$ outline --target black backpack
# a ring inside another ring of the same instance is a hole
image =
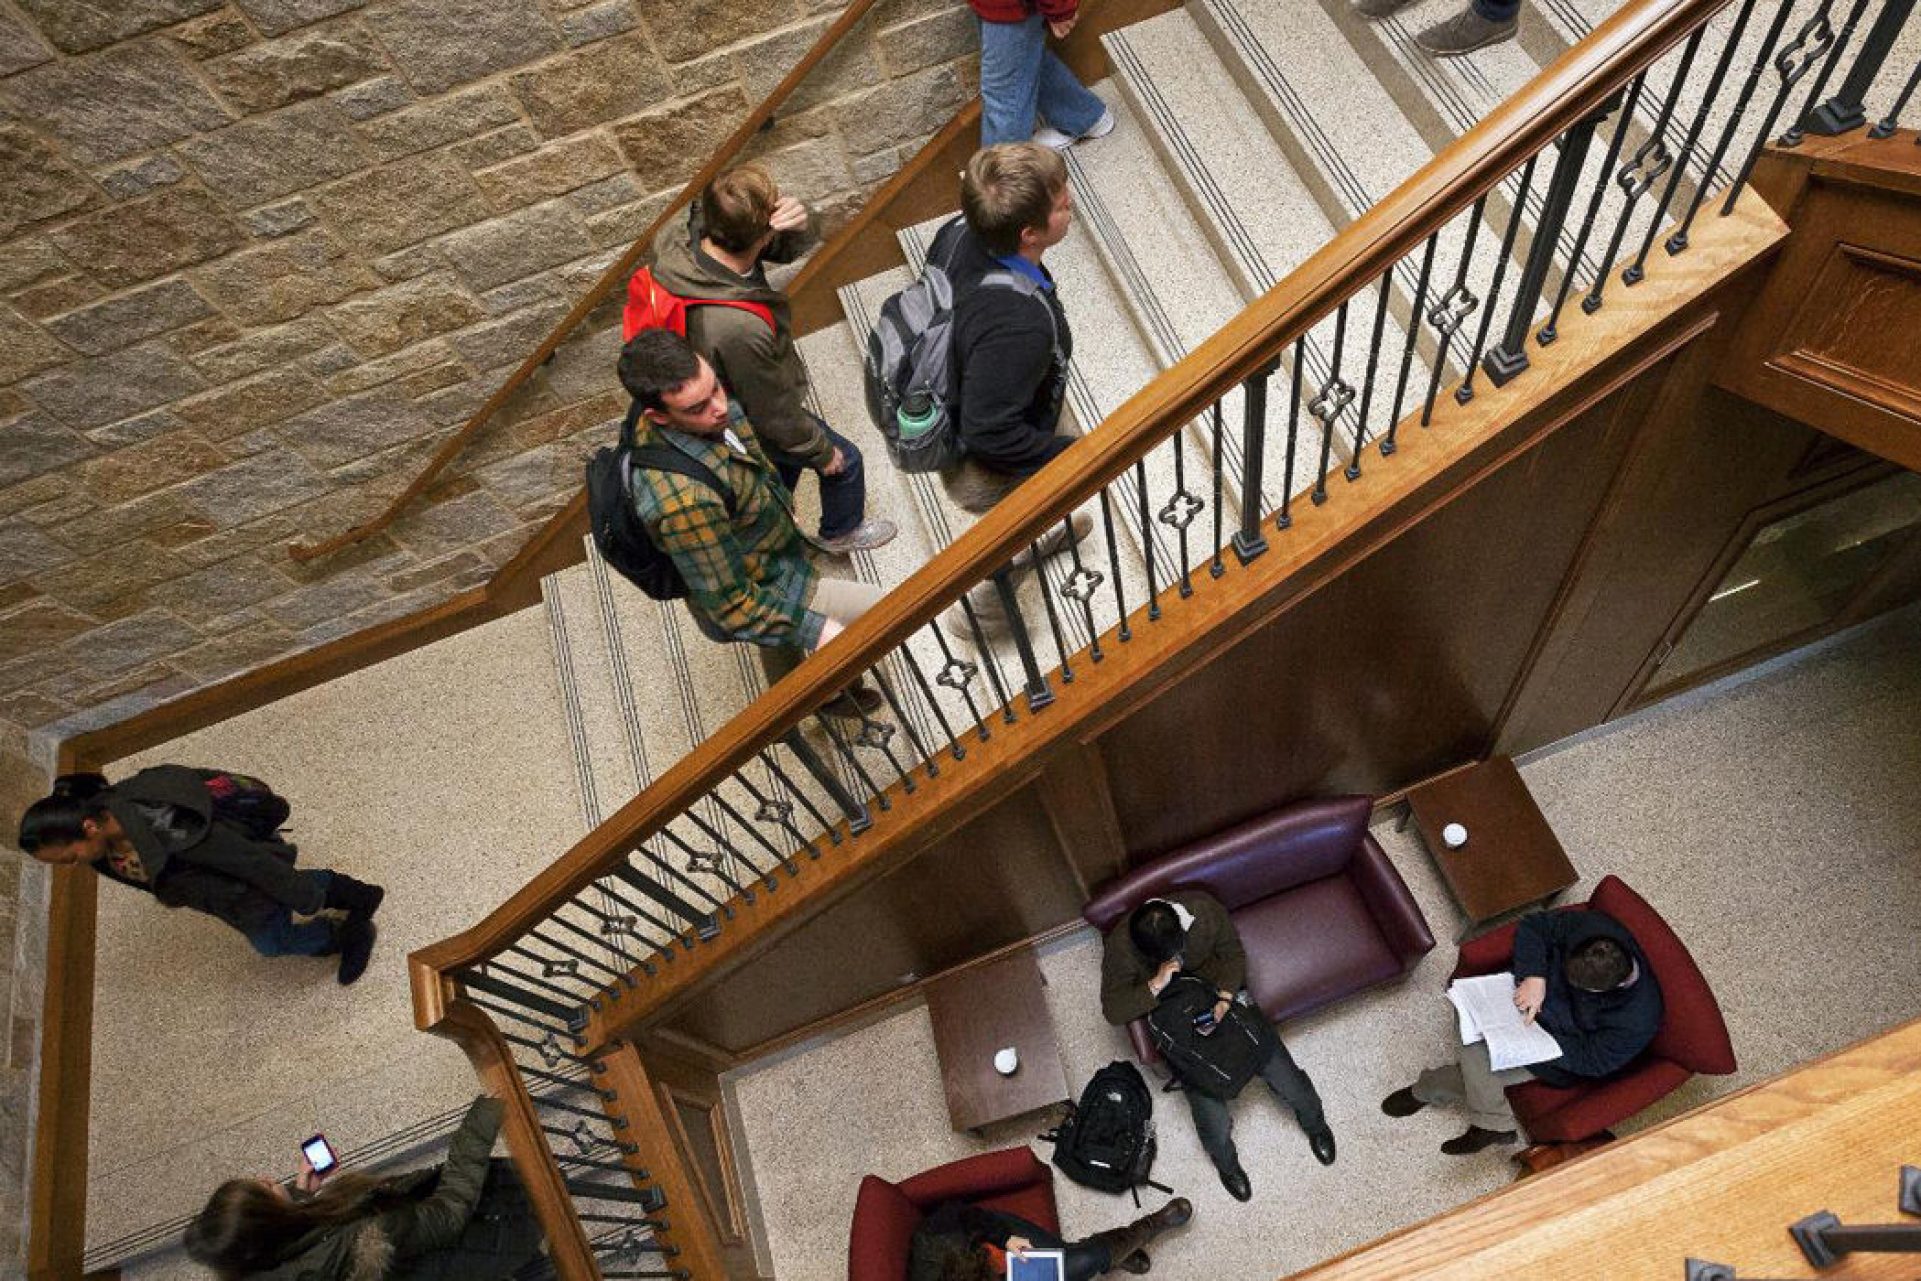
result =
[[[1146,1018],[1154,1044],[1184,1087],[1224,1101],[1233,1099],[1271,1053],[1271,1026],[1259,1014],[1236,1002],[1230,1002],[1227,1015],[1211,1033],[1203,1034],[1195,1025],[1195,1019],[1212,1009],[1220,997],[1212,985],[1195,975],[1178,974],[1162,991],[1159,1002]]]
[[[606,563],[653,599],[665,601],[687,597],[688,586],[670,556],[655,545],[632,506],[632,468],[637,467],[680,474],[707,486],[722,497],[730,519],[736,514],[736,497],[707,466],[667,446],[636,447],[633,435],[642,410],[637,400],[629,407],[616,445],[598,450],[585,466],[590,527],[596,546]]]
[[[1149,1177],[1157,1149],[1152,1119],[1152,1094],[1137,1065],[1117,1059],[1095,1073],[1058,1127],[1039,1137],[1056,1145],[1052,1163],[1076,1184],[1108,1192],[1132,1191],[1138,1204],[1138,1187],[1145,1185],[1166,1193],[1172,1190]]]
[[[201,780],[211,798],[213,818],[236,825],[256,840],[274,840],[291,815],[291,805],[261,779],[229,771],[200,770]]]

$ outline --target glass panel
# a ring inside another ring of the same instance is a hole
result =
[[[1691,624],[1660,671],[1659,683],[1664,687],[1749,652],[1819,626],[1837,615],[1878,567],[1921,525],[1921,475],[1905,472],[1763,526]]]

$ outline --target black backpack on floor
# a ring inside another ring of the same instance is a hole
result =
[[[1194,1020],[1211,1011],[1219,998],[1213,986],[1197,976],[1178,973],[1162,992],[1159,1002],[1146,1018],[1154,1044],[1184,1087],[1224,1101],[1234,1099],[1271,1053],[1271,1027],[1262,1016],[1237,1002],[1230,1002],[1227,1015],[1210,1033],[1202,1034]]]
[[[632,505],[632,468],[637,467],[680,474],[707,486],[723,498],[730,520],[736,513],[736,497],[707,466],[668,446],[636,447],[633,437],[641,412],[638,400],[630,406],[615,446],[600,448],[585,466],[590,527],[596,546],[606,563],[653,599],[666,601],[687,597],[688,587],[670,556],[655,545]]]
[[[1117,1059],[1095,1073],[1058,1127],[1039,1137],[1056,1145],[1052,1163],[1076,1184],[1108,1192],[1132,1191],[1138,1204],[1138,1187],[1145,1185],[1166,1193],[1172,1190],[1149,1177],[1156,1154],[1156,1141],[1152,1121],[1152,1094],[1137,1065]]]

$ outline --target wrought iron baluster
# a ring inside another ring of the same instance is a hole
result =
[[[861,730],[850,739],[854,745],[880,750],[890,763],[902,785],[904,793],[912,795],[919,785],[912,777],[908,767],[904,766],[893,746],[893,737],[898,728],[864,713],[861,717]]]
[[[1646,261],[1663,225],[1672,200],[1686,172],[1710,112],[1718,97],[1736,50],[1752,14],[1756,0],[1744,0],[1717,61],[1680,149],[1676,156],[1660,200],[1654,212],[1635,260],[1623,274],[1623,281],[1631,286],[1644,278]],[[1701,175],[1700,184],[1704,188],[1712,179],[1713,171],[1711,167]]]
[[[1558,338],[1558,319],[1573,287],[1577,267],[1597,220],[1600,208],[1609,188],[1612,175],[1627,132],[1633,120],[1634,110],[1645,83],[1646,70],[1635,76],[1630,83],[1606,152],[1569,260],[1560,282],[1548,319],[1535,336],[1539,346],[1551,345]],[[1605,105],[1595,118],[1596,127],[1609,108]]]
[[[1872,139],[1883,139],[1893,134],[1898,127],[1899,118],[1921,82],[1921,60],[1917,60],[1916,65],[1888,111],[1869,131],[1868,137]],[[1917,136],[1917,142],[1921,144],[1921,136]]]
[[[1192,520],[1202,509],[1202,503],[1187,490],[1184,462],[1185,442],[1183,434],[1178,433],[1168,441],[1173,453],[1175,490],[1159,513],[1159,521],[1176,529],[1179,546],[1179,595],[1184,598],[1192,596],[1190,549],[1188,529]]]
[[[1527,333],[1551,271],[1573,197],[1580,184],[1595,130],[1615,103],[1611,101],[1570,127],[1562,136],[1560,148],[1543,201],[1541,216],[1531,238],[1529,252],[1501,341],[1481,362],[1493,386],[1501,387],[1526,370],[1530,363],[1526,348]],[[1569,263],[1567,275],[1571,275],[1581,252],[1578,247]],[[1606,185],[1605,177],[1597,187],[1597,198]],[[1474,366],[1471,362],[1469,372],[1471,380]],[[1495,309],[1491,300],[1488,315]],[[1565,296],[1566,276],[1561,291]]]
[[[1282,488],[1280,509],[1276,524],[1277,530],[1291,527],[1291,503],[1295,460],[1297,449],[1305,350],[1305,334],[1295,339],[1292,355],[1292,368],[1290,380],[1290,399],[1284,455],[1284,479]]]
[[[578,1003],[582,998],[547,980],[533,976],[506,965],[497,955],[482,963],[482,969],[497,971],[518,983],[546,991],[568,1002]],[[589,995],[586,999],[590,1006],[597,1007],[597,995]]]
[[[1466,284],[1473,251],[1483,217],[1487,196],[1484,192],[1472,206],[1466,235],[1453,286],[1429,309],[1428,319],[1440,335],[1440,342],[1424,399],[1421,423],[1423,427],[1430,426],[1433,408],[1454,334],[1481,303]]]
[[[603,1102],[612,1102],[617,1096],[615,1091],[601,1088],[593,1083],[590,1077],[566,1077],[516,1062],[515,1069],[523,1076],[554,1085],[566,1090],[591,1093]],[[553,1096],[534,1095],[533,1100],[536,1105],[543,1105],[553,1101]]]
[[[565,1102],[553,1097],[538,1097],[532,1100],[538,1109],[562,1112],[604,1122],[614,1131],[625,1130],[629,1124],[626,1120],[589,1108]]]
[[[1265,440],[1268,380],[1280,366],[1277,358],[1259,367],[1243,383],[1243,474],[1240,498],[1240,528],[1233,538],[1233,550],[1243,566],[1267,550],[1260,512]]]
[[[891,803],[885,794],[885,790],[876,783],[847,740],[835,718],[816,713],[814,718],[823,728],[839,753],[850,765],[880,810],[886,812],[891,809]]]
[[[1011,565],[1008,569],[997,572],[989,578],[1015,644],[1016,654],[1023,676],[1023,690],[1030,714],[1052,702],[1054,696],[1039,666],[1038,658],[1024,617],[1021,612],[1013,577],[1018,570]],[[1046,587],[1044,573],[1036,560],[1035,571],[1040,578],[1043,595]],[[1011,699],[1006,712],[1008,723],[1012,723]]]
[[[1386,435],[1382,439],[1381,452],[1384,457],[1392,455],[1396,449],[1396,438],[1411,374],[1413,357],[1418,341],[1419,331],[1440,234],[1438,229],[1428,237],[1425,244],[1410,316],[1410,322],[1406,330],[1400,368]]]
[[[1122,582],[1122,574],[1115,523],[1107,487],[1103,487],[1099,492],[1099,502],[1110,568],[1110,577],[1119,617],[1118,638],[1124,642],[1131,640],[1131,629]]]
[[[1222,403],[1218,398],[1210,407],[1213,499],[1213,553],[1210,564],[1211,577],[1220,578],[1225,572],[1224,558],[1225,545],[1224,522],[1224,479],[1222,449],[1223,418]]]
[[[1104,657],[1092,610],[1092,601],[1103,580],[1099,571],[1086,569],[1082,561],[1070,516],[1064,519],[1063,528],[1074,570],[1061,588],[1062,594],[1080,605],[1088,635],[1092,638],[1090,645],[1090,660],[1097,663]]]
[[[540,1042],[533,1041],[503,1028],[498,1030],[503,1040],[510,1044],[530,1050],[538,1054],[547,1066],[552,1067],[568,1062],[584,1065],[597,1072],[605,1070],[601,1065],[592,1063],[579,1055],[568,1051],[560,1044],[559,1038],[550,1034]]]
[[[456,971],[454,977],[468,993],[483,992],[522,1006],[529,1010],[558,1020],[558,1028],[567,1035],[576,1036],[575,1027],[583,1021],[580,1004],[554,1000],[518,982],[511,982],[479,969],[469,968]],[[552,1026],[535,1020],[527,1020],[535,1026]]]
[[[1135,465],[1140,535],[1147,577],[1148,617],[1149,621],[1157,621],[1161,615],[1156,574],[1154,528],[1144,455]]]
[[[745,769],[736,771],[735,776],[747,790],[756,807],[753,819],[757,822],[770,823],[780,828],[806,852],[811,861],[818,861],[821,855],[815,843],[801,832],[792,819],[795,803],[777,796],[778,789],[771,781],[766,792],[752,782]],[[782,857],[782,863],[792,875],[796,871],[791,857]]]
[[[1650,137],[1638,147],[1618,173],[1616,180],[1623,190],[1625,201],[1589,293],[1581,303],[1584,314],[1594,314],[1603,306],[1606,283],[1618,256],[1641,198],[1672,165],[1674,157],[1666,148],[1665,131],[1705,30],[1705,26],[1696,29],[1687,42],[1679,65],[1657,115]],[[1631,265],[1623,274],[1624,283],[1632,287],[1641,277]]]
[[[799,867],[788,853],[773,844],[757,826],[744,815],[716,789],[713,796],[729,819],[736,827],[745,832],[774,859],[776,864],[792,877],[799,875]],[[768,878],[771,883],[774,879],[770,870]],[[778,824],[780,820],[775,818],[768,820]],[[738,780],[740,772],[736,771],[734,777]]]
[[[725,859],[718,853],[709,854],[695,849],[670,826],[664,826],[659,834],[681,851],[685,859],[685,866],[689,872],[704,872],[714,876],[728,886],[729,890],[749,903],[755,902],[755,895],[750,887],[734,879],[729,873],[725,865]]]
[[[1464,381],[1455,391],[1457,404],[1467,404],[1474,396],[1474,384],[1482,355],[1500,299],[1502,287],[1524,213],[1539,153],[1528,158],[1522,169],[1518,192],[1511,207],[1509,220],[1503,236],[1485,305],[1482,309],[1473,346],[1466,361]]]
[[[1367,438],[1367,427],[1372,403],[1380,351],[1384,339],[1386,318],[1394,268],[1391,264],[1383,273],[1377,286],[1377,306],[1367,358],[1357,419],[1355,444],[1350,462],[1342,475],[1351,483],[1362,475],[1361,460]]]
[[[579,961],[570,957],[561,961],[532,951],[519,943],[510,944],[504,950],[522,957],[539,966],[544,977],[551,979],[562,977],[573,979],[583,985],[593,994],[598,994],[602,989],[581,974]]]
[[[563,954],[576,964],[584,964],[609,975],[630,987],[635,986],[630,973],[624,973],[581,952],[576,948],[544,933],[537,926],[528,930],[528,936]],[[578,932],[587,934],[556,915],[549,915],[548,920],[567,925]],[[543,957],[543,973],[554,963]],[[587,938],[598,945],[598,940],[588,933]]]
[[[604,966],[608,972],[618,974],[632,986],[631,969],[641,964],[604,936],[575,923],[555,910],[548,915],[547,920],[567,930],[586,941],[615,954],[630,968],[626,973]],[[581,906],[575,899],[562,906]],[[649,965],[645,971],[651,975],[653,971]]]
[[[945,659],[942,671],[935,677],[935,683],[954,690],[962,695],[971,715],[977,722],[977,733],[980,740],[985,741],[991,737],[988,720],[979,707],[971,690],[972,679],[980,670],[978,665],[958,659],[949,645],[945,635],[938,624],[930,622],[927,626],[932,632]]]
[[[536,1030],[570,1038],[579,1049],[582,1045],[581,1037],[569,1027],[549,1023],[509,1006],[494,1003],[470,991],[465,991],[462,999],[497,1016],[513,1020]]]
[[[1004,722],[1012,725],[1016,719],[1010,692],[969,595],[963,595],[959,602],[964,618],[968,625],[982,669],[985,673],[994,696],[999,702]]]
[[[638,938],[631,922],[598,909],[585,901],[583,897],[577,896],[568,903],[603,923],[600,931],[584,931],[595,938],[599,945],[615,953],[631,968],[637,966],[650,976],[656,972],[650,962],[632,955],[615,941],[621,933],[631,933]]]
[[[665,935],[667,942],[658,943],[651,939],[643,940],[660,950],[669,960],[673,959],[672,942],[681,936],[682,928],[655,915],[648,904],[637,903],[606,883],[598,880],[593,883],[593,888],[607,899],[611,904],[632,915],[636,922],[643,921]],[[637,938],[641,937],[636,930],[630,932]]]
[[[597,1134],[584,1122],[577,1122],[573,1129],[561,1129],[545,1125],[541,1127],[548,1135],[572,1141],[581,1155],[592,1153],[603,1148],[612,1148],[626,1155],[638,1154],[638,1146],[632,1143]],[[577,1194],[570,1180],[568,1189],[570,1193]]]
[[[715,847],[714,861],[718,864],[732,859],[743,865],[772,892],[780,887],[771,870],[761,868],[729,839],[716,824],[708,821],[699,814],[696,807],[690,806],[681,816],[692,822]],[[709,793],[706,799],[713,801],[719,799],[717,790]],[[754,901],[752,895],[743,890],[744,897],[750,902]]]
[[[705,901],[722,916],[731,919],[733,915],[732,907],[676,868],[665,858],[644,845],[637,846],[635,852],[642,855],[666,877],[678,882],[692,894]],[[623,863],[614,869],[614,874],[645,894],[652,895],[651,883],[635,869]],[[680,906],[656,899],[699,930],[704,930],[703,921],[712,919],[712,913],[703,914],[696,911],[682,911]],[[659,885],[660,892],[678,898],[676,892]],[[719,930],[717,922],[713,927],[714,934]]]
[[[1884,6],[1841,90],[1833,101],[1823,101],[1824,91],[1850,42],[1869,0],[1856,0],[1795,124],[1778,140],[1785,147],[1798,146],[1808,131],[1832,136],[1866,124],[1862,100],[1914,5],[1914,0],[1885,0]]]
[[[1056,648],[1063,684],[1072,682],[1075,677],[1070,664],[1062,627],[1052,593],[1045,578],[1042,574],[1040,583],[1042,599],[1050,631]],[[1038,567],[1042,558],[1041,543],[1037,540],[1030,543],[1029,553]]]
[[[908,667],[926,702],[933,712],[943,732],[950,742],[950,750],[955,760],[965,759],[965,749],[934,692],[932,687],[918,659],[907,645],[903,644],[901,649]]]
[[[1730,111],[1727,122],[1705,167],[1703,179],[1696,189],[1679,227],[1663,244],[1670,256],[1686,250],[1691,225],[1705,201],[1712,175],[1718,171],[1733,142],[1748,106],[1784,30],[1793,7],[1792,3],[1778,3],[1774,18],[1765,34],[1760,48]],[[1730,184],[1729,197],[1738,195],[1740,180]]]
[[[1327,500],[1326,485],[1335,426],[1355,396],[1352,386],[1342,379],[1341,374],[1349,301],[1344,299],[1338,308],[1329,382],[1322,386],[1308,406],[1308,411],[1322,426],[1322,444],[1315,488],[1312,492],[1312,502],[1317,505]]]
[[[758,754],[760,759],[777,781],[781,790],[809,813],[821,831],[825,833],[832,844],[837,845],[843,842],[835,825],[829,821],[812,799],[792,778],[780,764],[770,749],[762,749]],[[815,842],[808,841],[807,846],[812,856],[819,857]]]
[[[783,735],[780,740],[811,778],[815,780],[840,809],[848,824],[849,834],[857,836],[872,827],[872,817],[865,805],[854,797],[839,777],[814,750],[797,725]],[[838,844],[840,839],[831,827],[827,827],[834,842]]]
[[[1730,216],[1740,193],[1750,178],[1761,151],[1768,142],[1786,101],[1796,85],[1822,58],[1834,42],[1834,31],[1829,21],[1833,0],[1821,0],[1816,12],[1803,23],[1793,38],[1776,56],[1773,64],[1781,82],[1736,179],[1731,185],[1720,211],[1721,216]]]
[[[907,711],[903,701],[897,695],[892,683],[886,675],[882,664],[877,664],[872,673],[885,701],[919,757],[930,778],[939,776],[939,768],[937,763],[938,749],[929,746]],[[907,653],[904,644],[899,652]]]

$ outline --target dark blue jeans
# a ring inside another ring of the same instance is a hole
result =
[[[1521,5],[1521,0],[1473,0],[1473,11],[1485,19],[1495,22],[1506,22],[1516,19]]]
[[[336,930],[333,921],[316,917],[302,922],[294,922],[290,909],[276,905],[276,915],[264,924],[246,933],[249,941],[262,956],[303,955],[320,955],[328,953],[334,943]],[[323,895],[331,882],[332,872],[324,870],[304,870],[297,873]]]
[[[831,476],[819,472],[822,515],[819,536],[824,539],[832,539],[850,533],[864,519],[865,485],[862,455],[853,443],[837,433],[816,416],[815,420],[831,443],[845,455],[846,465],[839,474]],[[790,493],[794,492],[803,472],[812,468],[798,459],[768,447],[767,454]]]

